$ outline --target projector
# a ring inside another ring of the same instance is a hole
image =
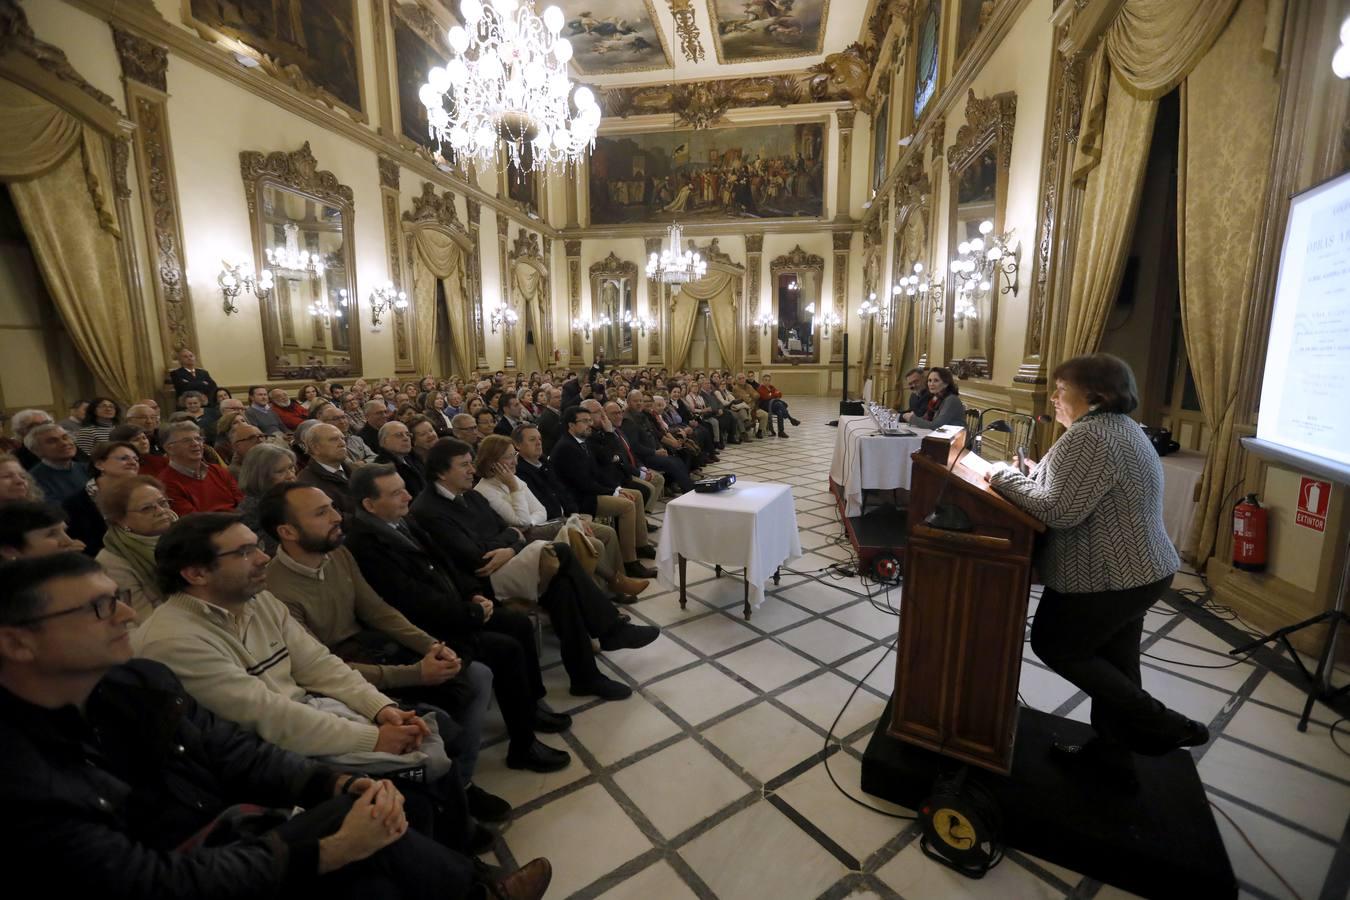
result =
[[[702,493],[717,493],[725,490],[735,483],[736,477],[733,473],[719,476],[697,480],[693,482],[695,492]]]

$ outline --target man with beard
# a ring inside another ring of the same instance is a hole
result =
[[[462,667],[460,658],[448,647],[420,629],[382,599],[365,580],[349,550],[344,547],[343,516],[321,489],[296,482],[278,484],[264,496],[259,511],[261,527],[280,543],[278,552],[267,568],[267,586],[303,627],[378,688],[403,702],[429,704],[447,712],[463,730],[463,748],[456,762],[472,815],[483,821],[503,821],[510,815],[511,805],[472,784],[492,682],[491,670],[478,661]]]

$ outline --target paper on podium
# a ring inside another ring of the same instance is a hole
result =
[[[981,477],[994,469],[994,464],[975,453],[967,451],[962,454],[959,461],[967,468],[971,470]]]

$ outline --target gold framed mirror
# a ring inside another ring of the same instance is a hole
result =
[[[638,273],[637,265],[633,262],[619,259],[612,251],[607,258],[590,266],[592,294],[592,320],[598,324],[593,336],[597,353],[603,349],[606,362],[613,364],[636,364],[638,360],[634,323],[637,314],[635,306],[635,289]]]
[[[260,302],[265,355],[269,379],[324,380],[331,377],[351,377],[361,375],[359,304],[356,290],[352,228],[354,220],[353,191],[328,171],[320,170],[307,141],[298,151],[265,153],[247,151],[240,153],[241,171],[250,219],[256,270],[271,270],[274,287]]]
[[[775,364],[791,364],[816,363],[820,361],[820,330],[818,322],[822,309],[821,286],[824,264],[823,256],[808,253],[797,244],[789,253],[774,258],[770,264],[772,297],[772,313],[777,323],[774,328],[771,361]]]
[[[966,107],[966,123],[960,127],[955,144],[948,149],[949,187],[946,293],[945,358],[949,366],[961,372],[963,377],[992,378],[997,319],[998,286],[983,287],[978,282],[960,277],[959,265],[982,252],[980,248],[990,236],[1003,234],[1017,96],[1010,92],[982,99],[970,91]]]

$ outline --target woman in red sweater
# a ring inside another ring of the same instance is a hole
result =
[[[800,421],[791,416],[787,404],[782,398],[782,392],[772,384],[772,375],[768,372],[762,372],[757,389],[760,400],[759,406],[777,419],[777,435],[782,439],[787,437],[784,424],[785,417],[794,427],[800,425]]]

